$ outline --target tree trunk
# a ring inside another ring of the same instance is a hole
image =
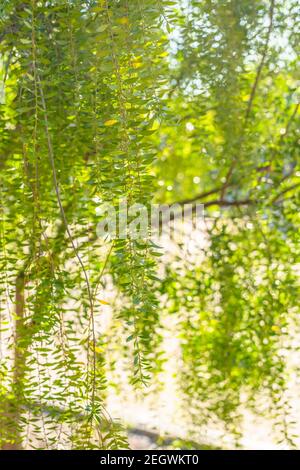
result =
[[[13,377],[12,390],[13,394],[13,398],[7,401],[1,417],[1,427],[2,443],[1,450],[16,450],[22,448],[20,431],[19,427],[21,411],[20,408],[20,404],[23,400],[23,393],[26,359],[26,353],[22,345],[22,335],[24,324],[24,272],[21,270],[17,277],[16,281],[15,310],[16,317],[15,322],[15,335]]]

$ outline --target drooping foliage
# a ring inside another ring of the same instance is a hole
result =
[[[179,339],[177,383],[185,415],[195,429],[222,422],[225,430],[239,439],[244,396],[252,409],[257,410],[262,397],[283,441],[293,445],[289,391],[289,372],[287,352],[297,349],[294,332],[297,328],[299,228],[299,106],[297,61],[299,52],[299,5],[294,0],[191,0],[178,2],[141,0],[7,0],[1,5],[0,42],[2,90],[0,109],[1,271],[0,443],[3,448],[126,448],[124,433],[106,411],[107,381],[111,371],[128,374],[132,389],[156,382],[169,361],[163,357],[162,326],[176,316],[176,335]],[[144,239],[118,238],[106,241],[97,236],[97,226],[109,202],[121,219],[120,201],[149,206],[154,196],[158,202],[205,203],[206,241],[195,257],[170,256],[159,281],[157,248],[150,235]],[[111,331],[104,335],[100,324],[108,309],[104,291],[113,289]]]
[[[299,74],[298,70],[299,6],[296,2],[233,1],[191,1],[183,4],[175,19],[176,28],[171,41],[172,85],[169,96],[169,113],[161,131],[160,158],[157,173],[160,183],[159,197],[174,202],[202,202],[206,208],[208,241],[203,249],[204,260],[192,262],[183,256],[169,267],[166,283],[171,301],[170,311],[182,317],[178,332],[181,337],[183,367],[181,380],[192,420],[199,425],[223,420],[226,434],[231,433],[239,439],[245,395],[248,406],[273,416],[278,440],[292,444],[294,413],[291,409],[291,398],[288,391],[291,377],[295,371],[288,366],[288,356],[297,353],[296,331],[299,295],[299,217],[297,209],[299,202]],[[257,398],[264,396],[264,406],[260,409]]]
[[[125,1],[117,2],[47,1],[7,2],[2,8],[1,43],[5,88],[1,122],[1,222],[2,322],[3,346],[1,402],[3,406],[2,415],[6,424],[1,427],[3,442],[23,439],[26,431],[31,445],[55,446],[66,441],[76,447],[123,447],[123,438],[115,430],[103,406],[105,383],[102,355],[95,329],[95,317],[106,303],[101,299],[102,277],[112,255],[116,258],[113,271],[116,282],[126,299],[119,314],[133,341],[133,382],[144,382],[147,378],[149,355],[153,354],[152,339],[158,318],[156,300],[151,288],[154,276],[150,242],[138,245],[129,239],[121,240],[102,246],[96,235],[97,211],[105,201],[116,205],[121,196],[131,203],[149,201],[152,187],[148,169],[153,157],[153,150],[147,141],[155,117],[159,111],[160,60],[163,44],[159,7],[146,0],[134,5]],[[56,408],[63,407],[64,413],[56,416]],[[14,364],[8,362],[14,350]],[[20,435],[14,435],[17,421]],[[44,407],[49,408],[49,415],[44,416]]]

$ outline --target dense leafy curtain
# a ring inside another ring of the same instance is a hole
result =
[[[184,1],[116,0],[6,0],[0,7],[1,100],[0,111],[1,275],[0,435],[1,448],[123,448],[127,446],[123,431],[106,411],[107,378],[110,370],[126,372],[133,390],[160,382],[168,361],[162,341],[168,318],[176,319],[176,334],[180,344],[177,383],[185,415],[195,429],[220,421],[238,442],[240,435],[241,406],[246,400],[249,407],[259,411],[259,398],[264,398],[264,412],[272,416],[279,440],[293,446],[293,430],[288,387],[291,375],[298,371],[287,368],[287,353],[297,349],[299,285],[299,165],[299,4],[293,0],[188,0]],[[109,202],[120,213],[120,200],[149,206],[154,197],[156,202],[179,203],[197,202],[205,204],[207,242],[194,259],[187,259],[183,252],[168,260],[158,278],[159,250],[150,235],[142,240],[116,238],[103,242],[95,229]],[[99,321],[105,314],[104,289],[113,286],[115,298],[110,334],[100,334]]]

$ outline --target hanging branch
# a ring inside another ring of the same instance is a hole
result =
[[[92,403],[94,403],[95,395],[96,367],[96,343],[94,323],[93,297],[87,273],[82,260],[75,245],[68,223],[66,217],[64,209],[62,204],[55,165],[54,154],[49,130],[48,119],[46,104],[43,90],[40,78],[37,73],[37,80],[40,92],[42,107],[44,112],[45,124],[45,129],[47,141],[49,158],[52,170],[52,173],[56,196],[57,196],[57,200],[64,225],[72,246],[74,253],[82,269],[84,276],[86,284],[87,289],[90,308],[92,327],[93,358],[93,376],[92,399]]]

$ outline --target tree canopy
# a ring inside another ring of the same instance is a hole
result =
[[[268,414],[273,421],[277,439],[293,447],[295,439],[289,385],[298,375],[298,367],[289,365],[288,356],[299,350],[299,175],[299,2],[295,0],[36,0],[4,0],[0,8],[0,77],[2,84],[0,107],[0,278],[0,447],[7,448],[121,449],[127,446],[126,435],[116,419],[107,413],[106,398],[111,382],[118,387],[118,374],[125,373],[133,393],[155,393],[169,361],[164,341],[169,319],[175,320],[179,351],[176,379],[184,413],[195,429],[220,421],[238,444],[243,403],[256,412]],[[181,247],[166,261],[151,234],[140,240],[129,237],[105,241],[97,236],[96,227],[108,202],[120,217],[120,200],[149,207],[152,201],[171,204],[204,203],[206,242],[190,259]],[[110,307],[112,314],[110,328],[104,333],[99,325]],[[109,306],[105,298],[105,289],[112,289],[114,300]]]

